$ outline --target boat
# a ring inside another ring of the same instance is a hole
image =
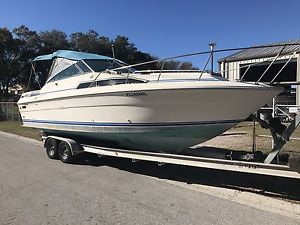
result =
[[[234,82],[229,81],[220,76],[211,74],[201,71],[135,71],[120,60],[100,55],[66,50],[60,50],[50,54],[36,57],[33,61],[53,60],[47,81],[40,90],[25,93],[19,98],[18,105],[24,126],[38,128],[48,135],[54,135],[71,138],[81,143],[90,143],[101,146],[115,146],[119,148],[135,150],[170,153],[178,153],[187,148],[216,137],[237,124],[259,109],[282,91],[280,88],[258,83]]]

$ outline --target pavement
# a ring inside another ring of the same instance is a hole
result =
[[[133,163],[129,160],[106,157],[100,159],[90,154],[86,154],[72,164],[65,164],[57,160],[49,160],[40,142],[0,132],[0,224],[6,225],[17,224],[139,224],[229,224],[273,224],[300,224],[300,180],[269,178],[264,176],[246,175],[236,173],[169,165],[158,167],[156,163],[142,162]]]

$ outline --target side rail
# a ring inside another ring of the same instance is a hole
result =
[[[210,49],[209,51],[196,52],[180,55],[158,59],[140,63],[118,67],[119,68],[112,69],[112,71],[118,71],[131,68],[152,64],[156,64],[161,63],[157,80],[158,83],[165,67],[166,62],[183,58],[195,56],[208,56],[207,60],[204,61],[204,68],[201,70],[199,78],[200,80],[203,73],[206,69],[210,61],[211,66],[210,73],[213,74],[223,74],[230,71],[234,70],[238,70],[242,68],[242,67],[231,69],[224,70],[220,70],[214,73],[214,54],[219,53],[239,51],[244,50],[261,49],[265,49],[277,47],[279,48],[279,50],[275,57],[271,57],[267,60],[261,61],[254,64],[246,65],[246,70],[239,81],[242,81],[251,66],[270,61],[271,62],[255,83],[259,83],[264,77],[267,73],[270,68],[280,56],[290,56],[287,61],[283,66],[278,72],[278,73],[274,75],[272,79],[271,84],[276,84],[275,80],[277,77],[288,64],[295,55],[299,53],[300,43],[292,43],[276,44],[237,48],[215,49],[216,43],[209,43]],[[287,47],[295,49],[292,53],[290,50],[287,50]]]

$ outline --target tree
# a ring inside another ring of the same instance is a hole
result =
[[[54,30],[48,31],[44,31],[39,34],[41,42],[40,54],[47,54],[52,53],[58,50],[67,49],[69,49],[69,44],[67,39],[67,35],[63,32],[55,29]]]
[[[39,55],[50,54],[58,50],[64,50],[71,49],[68,41],[67,36],[63,31],[59,31],[59,30],[54,29],[50,31],[44,31],[39,33],[40,42]],[[35,89],[41,85],[43,85],[47,79],[51,61],[50,63],[46,61],[42,63],[37,63],[37,69],[40,73],[37,74],[37,76],[32,78],[31,81],[31,87]]]
[[[20,69],[20,65],[19,61],[18,61],[21,56],[20,47],[20,43],[19,41],[14,39],[13,34],[6,28],[0,28],[0,86],[2,93],[3,93],[7,94],[9,86],[14,83],[19,73]]]
[[[151,54],[140,52],[142,51],[136,51],[135,53],[134,51],[132,58],[133,64],[143,62],[147,62],[152,61],[158,59],[153,56],[149,55]],[[153,69],[151,70],[157,69],[155,63],[149,63],[151,64],[146,64],[141,66],[135,67],[136,69],[141,70],[148,70]]]
[[[181,70],[196,70],[199,68],[192,66],[194,65],[190,62],[181,62],[181,63],[178,69]]]
[[[111,47],[111,43],[108,37],[100,36],[97,32],[93,30],[89,30],[87,33],[77,32],[71,34],[70,39],[70,45],[73,50],[92,53],[100,54],[108,56],[112,55]]]
[[[29,77],[31,69],[31,60],[40,54],[41,46],[42,46],[40,37],[36,31],[33,31],[29,30],[29,28],[24,25],[20,26],[20,27],[13,29],[14,40],[18,43],[19,47],[20,56],[18,60],[19,72],[17,77],[16,78],[16,82],[19,84],[23,84],[23,86],[28,86],[28,82],[32,82],[31,83],[31,87],[39,88],[37,87],[39,87],[38,83],[40,82],[39,78],[33,79],[29,81]]]
[[[33,31],[29,30],[29,28],[24,25],[21,25],[21,26],[14,29],[13,28],[13,33],[16,39],[17,39],[22,42],[23,46],[22,49],[23,53],[22,54],[29,52],[36,55],[39,54],[39,51],[41,47],[41,41],[40,37],[36,31]]]
[[[194,65],[190,62],[182,62],[174,60],[167,60],[165,61],[161,60],[156,63],[157,70],[158,68],[159,70],[163,68],[165,70],[196,70],[199,68],[192,66]]]
[[[117,58],[129,64],[133,64],[150,61],[155,60],[156,60],[156,57],[150,55],[150,54],[139,51],[133,43],[129,42],[128,38],[124,36],[118,35],[112,42],[114,47],[116,58]],[[135,68],[138,69],[143,70],[148,69],[156,69],[156,68],[155,64],[148,64],[137,67]]]
[[[4,27],[0,29],[0,93],[7,93],[9,87],[18,84],[26,88],[28,82],[31,69],[31,60],[39,55],[50,54],[58,50],[68,49],[78,51],[94,53],[112,57],[112,44],[114,48],[115,57],[129,64],[133,64],[150,61],[157,60],[158,58],[142,51],[138,50],[134,43],[130,42],[128,37],[120,35],[113,39],[109,39],[108,37],[99,35],[96,31],[90,30],[84,33],[80,32],[75,32],[68,37],[64,32],[55,29],[48,31],[38,32],[31,30],[23,24],[12,31]],[[45,62],[41,63],[37,63],[37,71],[42,71],[36,77],[32,77],[30,81],[30,87],[34,89],[39,88],[39,84],[43,85],[46,81],[51,62]],[[164,63],[164,69],[172,70],[173,69],[182,69],[186,70],[195,69],[191,62],[181,62],[173,60],[169,60]],[[142,70],[151,69],[161,69],[164,61],[158,61],[157,63],[153,63],[140,66],[135,68]]]
[[[133,43],[130,43],[128,38],[124,36],[118,35],[113,41],[114,51],[115,49],[116,58],[120,59],[120,60],[124,61],[129,64],[133,64],[134,59],[133,55],[137,50]]]
[[[177,70],[179,67],[180,63],[179,61],[171,60],[167,60],[165,61],[158,61],[156,65],[157,65],[158,69],[169,70]]]

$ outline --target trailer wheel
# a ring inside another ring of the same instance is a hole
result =
[[[70,163],[72,161],[73,157],[71,149],[68,143],[64,141],[61,141],[61,142],[58,147],[58,156],[61,161],[65,163]]]
[[[45,144],[46,151],[47,155],[50,159],[58,159],[58,144],[56,140],[52,138],[48,138]]]

